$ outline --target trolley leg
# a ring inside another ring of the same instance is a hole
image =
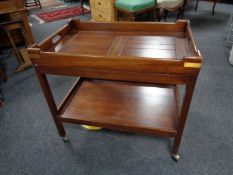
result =
[[[180,156],[177,154],[172,154],[172,156],[171,156],[174,161],[178,162],[180,160]]]
[[[67,136],[63,136],[65,137],[62,137],[63,141],[65,142],[69,142],[69,140]]]
[[[64,128],[62,124],[63,123],[59,121],[58,116],[58,112],[53,96],[47,79],[46,75],[41,73],[38,68],[39,67],[35,67],[36,73],[40,83],[42,89],[48,105],[54,121],[59,134],[63,139],[64,141],[68,141],[68,140],[65,135],[66,135],[65,132]]]
[[[178,154],[179,147],[181,142],[181,139],[183,131],[187,117],[187,116],[191,102],[192,97],[196,81],[196,79],[192,80],[191,81],[191,82],[186,85],[186,90],[184,98],[181,109],[179,118],[179,122],[177,127],[178,127],[177,131],[177,135],[175,136],[174,143],[172,150],[172,158],[176,161],[178,161],[180,158]]]

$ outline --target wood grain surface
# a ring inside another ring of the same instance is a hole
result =
[[[69,104],[65,110],[60,116],[64,119],[61,121],[80,123],[87,124],[90,122],[96,126],[101,126],[107,128],[116,128],[124,130],[128,126],[135,129],[140,129],[146,132],[157,133],[163,131],[167,135],[174,135],[176,132],[176,127],[177,113],[176,102],[175,87],[171,86],[165,86],[159,87],[151,86],[147,86],[140,84],[119,82],[90,80],[85,80],[72,98]]]
[[[110,23],[101,23],[81,22],[77,20],[70,20],[68,24],[59,30],[39,44],[34,44],[28,51],[33,64],[57,128],[60,136],[65,137],[65,132],[62,124],[63,122],[98,126],[118,130],[151,134],[162,136],[174,137],[174,142],[172,150],[172,154],[178,154],[182,136],[193,94],[197,77],[199,73],[202,61],[202,57],[194,42],[191,30],[188,21],[178,21],[175,23],[132,23],[128,22]],[[48,82],[46,78],[46,74],[73,76],[81,77],[71,89],[64,99],[59,107],[56,107]],[[178,85],[184,85],[186,87],[183,100],[180,105],[179,98],[179,90]],[[189,67],[185,67],[188,63]]]

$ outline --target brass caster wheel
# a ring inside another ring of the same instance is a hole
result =
[[[65,136],[63,137],[62,138],[64,142],[69,142],[69,139]]]
[[[178,162],[180,160],[180,156],[178,154],[174,154],[171,156],[174,161]]]

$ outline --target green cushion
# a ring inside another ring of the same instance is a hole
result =
[[[133,12],[142,10],[152,7],[154,7],[155,3],[155,0],[116,0],[115,2],[115,6],[118,8],[128,11]]]

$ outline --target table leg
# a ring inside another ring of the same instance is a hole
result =
[[[83,4],[83,0],[80,0],[80,2],[82,10],[82,15],[84,15],[84,9]]]
[[[196,79],[194,79],[188,84],[186,86],[185,94],[181,109],[179,118],[179,122],[177,128],[177,133],[174,140],[174,143],[172,151],[172,158],[176,160],[176,162],[179,158],[178,152],[181,141],[183,131],[187,117],[187,116],[191,102],[193,93],[195,87]]]
[[[10,42],[15,55],[16,55],[17,58],[20,64],[23,64],[23,61],[21,56],[18,50],[12,37],[10,33],[10,31],[9,31],[7,26],[2,27],[4,28],[5,32],[6,33],[8,38]]]
[[[59,121],[58,116],[58,112],[53,96],[47,79],[46,75],[41,73],[38,68],[39,67],[35,67],[35,70],[40,83],[42,89],[48,105],[54,121],[57,128],[59,134],[63,139],[64,141],[68,141],[68,140],[65,135],[65,131],[63,125],[62,126],[62,122]]]
[[[215,13],[215,7],[218,0],[215,0],[212,8],[212,15],[216,14]]]
[[[197,7],[198,7],[199,0],[197,0],[196,2],[195,9],[195,13],[197,11]]]
[[[180,16],[182,20],[183,18],[185,9],[187,5],[187,0],[184,0],[184,3],[181,10],[181,16]]]
[[[220,0],[215,0],[212,8],[212,15],[216,14],[215,13],[215,9],[216,3]],[[198,7],[199,0],[197,0],[196,3],[195,7],[195,11],[197,11],[197,7]]]

